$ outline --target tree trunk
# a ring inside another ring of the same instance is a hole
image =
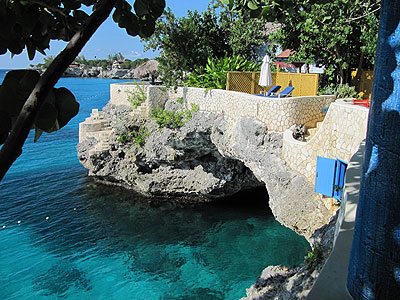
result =
[[[355,86],[357,91],[360,91],[360,85],[361,81],[360,81],[362,74],[363,70],[362,68],[364,60],[364,53],[361,53],[361,54],[358,65],[357,71],[355,76],[352,80],[352,85]]]
[[[338,62],[339,74],[338,73],[339,79],[339,84],[343,84],[344,78],[344,73],[343,64],[340,62]],[[339,61],[340,57],[339,51],[336,45],[334,48],[335,54],[337,59],[338,59]]]
[[[22,147],[47,96],[67,68],[74,60],[97,29],[107,18],[111,12],[115,4],[116,0],[103,0],[98,7],[87,20],[81,31],[76,33],[65,48],[54,60],[35,86],[29,97],[22,108],[14,127],[0,151],[0,182],[13,163],[19,156],[22,152]]]
[[[338,64],[339,72],[339,84],[341,84],[341,86],[344,82],[344,71],[341,63]]]
[[[350,293],[355,299],[400,299],[400,131],[400,30],[400,0],[383,0],[382,3],[372,95],[372,104],[370,111],[362,178],[347,281],[347,286]]]
[[[310,73],[310,66],[307,62],[305,65],[306,66],[305,73],[308,73],[306,74]]]

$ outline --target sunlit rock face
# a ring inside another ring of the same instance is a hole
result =
[[[89,174],[103,181],[122,185],[148,195],[176,197],[177,201],[206,201],[235,194],[240,191],[265,185],[269,195],[269,205],[277,220],[284,225],[307,237],[311,236],[314,231],[328,222],[330,214],[312,187],[304,177],[292,171],[281,158],[282,134],[268,131],[263,123],[253,119],[244,117],[234,121],[226,116],[214,113],[198,112],[183,126],[178,129],[163,128],[159,129],[153,120],[135,117],[130,111],[119,106],[107,105],[103,110],[101,120],[103,128],[105,121],[109,122],[110,133],[105,135],[103,131],[87,133],[80,129],[80,143],[77,148],[80,161],[89,170]],[[143,127],[148,133],[146,140],[139,146],[132,140],[127,141],[124,137],[132,136],[132,132],[139,132]],[[86,120],[87,124],[93,127],[93,120]]]
[[[114,130],[108,139],[109,149],[102,151],[88,151],[95,146],[92,138],[87,138],[78,146],[79,156],[84,166],[88,168],[91,175],[110,182],[119,183],[145,194],[180,197],[184,196],[187,202],[191,197],[195,201],[228,196],[245,189],[262,186],[262,184],[246,166],[243,162],[236,159],[222,156],[217,147],[211,140],[211,133],[217,116],[209,114],[205,115],[199,114],[195,117],[185,126],[179,130],[165,128],[161,130],[154,124],[146,120],[141,120],[130,116],[128,112],[123,118],[111,118]],[[150,133],[143,145],[139,146],[132,142],[118,142],[119,135],[129,135],[132,131],[137,130],[140,125],[146,126]],[[110,108],[107,116],[116,116],[117,112]]]

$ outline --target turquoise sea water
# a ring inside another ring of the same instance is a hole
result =
[[[264,191],[242,193],[226,201],[189,207],[180,207],[167,202],[157,204],[124,189],[95,184],[86,174],[86,170],[78,163],[75,147],[78,141],[78,124],[88,116],[92,108],[102,108],[109,99],[109,84],[118,81],[105,79],[62,78],[57,86],[66,86],[74,93],[81,105],[80,113],[67,126],[56,133],[44,134],[35,145],[31,135],[24,147],[24,152],[12,167],[0,185],[0,299],[132,299],[165,300],[238,299],[245,296],[245,291],[257,278],[264,267],[274,264],[294,265],[302,261],[308,247],[306,241],[274,220],[266,202],[267,197]],[[6,73],[0,69],[0,82]]]

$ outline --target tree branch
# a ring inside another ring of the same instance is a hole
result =
[[[47,70],[43,74],[32,91],[29,97],[22,108],[14,127],[0,151],[0,182],[13,163],[19,156],[22,152],[22,147],[47,96],[67,68],[78,55],[87,42],[98,28],[107,18],[110,14],[115,4],[116,0],[103,0],[87,20],[80,31],[75,34],[62,52],[58,54]]]
[[[361,16],[356,17],[348,20],[347,22],[351,22],[362,18],[367,17],[367,16],[372,14],[378,11],[378,9],[379,11],[381,7],[379,7],[375,9],[374,10],[367,13]]]

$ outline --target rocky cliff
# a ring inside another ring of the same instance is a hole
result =
[[[99,148],[98,144],[105,144],[100,135],[88,137],[77,146],[80,161],[89,171],[89,175],[109,183],[120,184],[150,196],[168,196],[177,197],[183,201],[205,201],[234,194],[239,191],[264,185],[269,193],[269,204],[274,215],[279,222],[308,238],[317,229],[329,221],[330,213],[312,187],[302,176],[292,171],[281,158],[282,134],[268,131],[263,123],[256,120],[244,117],[235,121],[222,115],[208,112],[196,112],[184,126],[177,129],[159,128],[151,118],[145,119],[134,116],[129,107],[108,105],[103,110],[105,120],[109,122],[113,130],[106,143],[105,147]],[[139,147],[131,137],[137,136],[138,132],[146,133],[146,141]],[[166,107],[173,106],[178,111],[184,108],[184,104],[166,102]]]
[[[104,70],[100,67],[82,68],[74,68],[68,67],[62,76],[67,77],[96,77],[101,78],[124,79],[128,79],[137,78],[135,75],[135,71],[130,69],[120,69]]]
[[[314,249],[309,261],[297,267],[273,266],[267,267],[256,282],[247,291],[247,297],[243,300],[270,299],[305,299],[315,281],[332,246],[335,219],[330,221],[330,212],[325,206],[319,195],[315,194],[312,186],[305,178],[288,167],[282,157],[282,144],[283,134],[275,131],[269,131],[264,123],[249,117],[243,116],[234,120],[225,114],[201,111],[197,112],[192,111],[184,121],[174,128],[160,127],[155,118],[145,117],[141,107],[134,109],[130,106],[109,104],[101,112],[95,111],[80,127],[80,143],[77,147],[80,161],[89,170],[89,174],[106,183],[118,184],[151,196],[169,196],[181,202],[207,201],[234,194],[239,191],[264,185],[268,192],[268,203],[276,219],[281,223],[307,238]],[[160,102],[164,109],[172,113],[167,114],[172,119],[173,111],[183,116],[189,112],[182,98],[171,98]]]

